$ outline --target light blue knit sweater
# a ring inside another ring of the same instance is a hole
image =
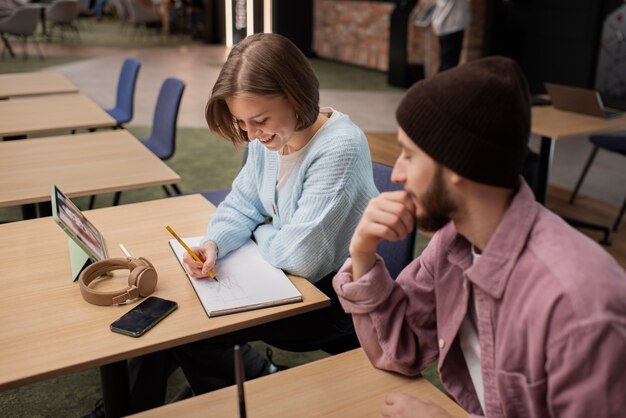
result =
[[[285,190],[277,200],[276,186],[279,165],[279,154],[268,150],[256,140],[249,144],[249,155],[246,163],[233,183],[231,192],[219,206],[210,221],[203,241],[212,240],[218,244],[220,258],[244,244],[253,235],[264,258],[273,265],[289,273],[304,277],[313,283],[330,273],[339,269],[348,256],[349,243],[355,228],[369,200],[378,194],[373,181],[372,165],[366,135],[345,115],[335,110],[304,151],[299,164],[290,175]],[[265,223],[266,218],[272,218],[272,223]]]

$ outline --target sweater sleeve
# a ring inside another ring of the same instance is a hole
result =
[[[350,238],[369,200],[378,193],[373,182],[372,166],[368,146],[363,134],[356,127],[350,130],[354,135],[335,135],[322,141],[320,137],[304,159],[294,179],[294,196],[297,200],[294,211],[280,228],[270,225],[260,225],[253,234],[264,257],[273,265],[293,274],[304,277],[314,282],[338,269],[347,257]]]
[[[394,371],[410,376],[417,375],[424,367],[438,356],[435,299],[435,286],[432,272],[432,261],[437,243],[432,241],[419,259],[415,260],[401,272],[396,281],[392,279],[384,264],[383,260],[379,257],[374,267],[357,281],[352,281],[352,262],[349,258],[333,280],[333,286],[345,311],[351,314],[359,340],[368,357],[374,366],[382,369]]]
[[[212,240],[216,242],[219,250],[219,258],[223,258],[227,254],[240,247],[251,238],[252,232],[259,224],[263,223],[267,215],[261,203],[257,171],[263,164],[262,154],[256,144],[250,143],[249,148],[249,155],[246,163],[234,181],[230,192],[214,213],[208,225],[206,234],[201,242]]]

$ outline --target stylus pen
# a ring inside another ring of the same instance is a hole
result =
[[[176,233],[168,224],[166,228],[171,234],[183,247],[189,254],[192,257],[198,262],[203,263],[200,259],[191,249]],[[211,271],[209,271],[208,274],[213,280],[217,281],[215,274]]]
[[[241,350],[239,345],[235,345],[234,348],[235,375],[237,390],[239,409],[239,418],[246,418],[246,412],[245,397],[244,388],[245,374],[242,355]]]
[[[128,258],[133,258],[131,254],[121,242],[119,245],[121,249]]]

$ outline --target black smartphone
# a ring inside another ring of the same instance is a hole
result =
[[[115,321],[110,326],[111,330],[122,334],[134,337],[138,337],[142,335],[177,308],[177,303],[173,301],[151,296],[140,303],[131,310]]]

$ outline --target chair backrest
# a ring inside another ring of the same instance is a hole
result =
[[[113,0],[113,4],[115,8],[117,15],[120,19],[124,21],[128,19],[129,15],[128,8],[127,4],[122,0]]]
[[[54,23],[69,24],[75,21],[78,16],[80,10],[80,6],[77,0],[56,0],[47,8],[45,16],[47,20]]]
[[[161,17],[154,7],[150,7],[146,5],[140,0],[126,0],[126,4],[128,8],[129,15],[131,23],[138,23],[136,24],[144,23],[159,22],[161,21]]]
[[[123,63],[118,81],[116,100],[115,113],[114,115],[119,125],[129,122],[133,118],[134,106],[134,99],[136,87],[136,84],[141,64],[139,60],[132,58],[127,58]]]
[[[182,81],[174,78],[168,78],[164,82],[160,90],[154,114],[152,130],[151,134],[147,141],[146,145],[160,158],[165,160],[171,157],[175,152],[177,120],[179,108],[185,85]]]
[[[12,13],[11,15],[0,22],[0,32],[5,33],[28,36],[34,33],[38,25],[40,13],[40,8],[36,7],[23,6]]]
[[[394,280],[398,275],[414,258],[414,246],[417,232],[414,229],[404,240],[396,242],[383,241],[378,245],[377,252],[384,260],[387,268]],[[374,181],[377,188],[380,192],[400,190],[404,187],[391,181],[391,176],[392,168],[385,165],[373,162],[373,167]]]

